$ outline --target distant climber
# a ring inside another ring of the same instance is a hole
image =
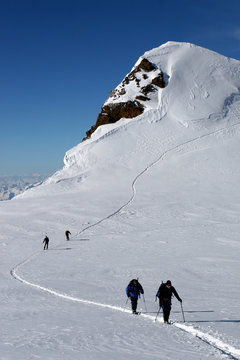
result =
[[[141,285],[138,281],[137,279],[132,279],[128,285],[126,289],[126,293],[128,297],[129,298],[131,299],[132,311],[133,314],[138,314],[140,313],[136,311],[137,309],[137,305],[138,299],[140,296],[140,294],[144,294],[144,291]]]
[[[68,229],[67,231],[65,231],[66,240],[69,241],[70,240],[69,235],[71,235],[71,233]]]
[[[182,303],[182,299],[179,296],[176,290],[172,285],[170,280],[167,280],[166,283],[162,283],[160,286],[156,295],[159,299],[159,308],[161,308],[163,309],[163,313],[164,323],[169,323],[169,319],[171,308],[171,299],[173,295]]]
[[[46,236],[43,241],[44,246],[44,250],[48,250],[49,239],[48,236]]]

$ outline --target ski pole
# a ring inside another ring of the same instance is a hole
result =
[[[127,305],[128,301],[129,298],[127,298],[125,305]]]
[[[157,321],[157,318],[161,310],[161,306],[159,306],[159,309],[156,316],[155,321]]]
[[[181,307],[183,319],[184,324],[185,322],[185,318],[183,309],[182,302],[181,303]]]
[[[147,309],[146,304],[144,294],[142,294],[144,303],[145,305],[145,309],[147,313]]]

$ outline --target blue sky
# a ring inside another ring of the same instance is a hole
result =
[[[233,58],[240,59],[240,0],[223,0],[174,0],[170,1],[152,0],[100,0],[0,0],[0,131],[1,135],[0,148],[0,175],[50,174],[62,167],[65,152],[80,142],[89,128],[95,124],[97,116],[110,91],[118,85],[143,53],[168,41],[181,41],[194,43]]]

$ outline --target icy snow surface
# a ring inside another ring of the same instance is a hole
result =
[[[240,137],[240,62],[190,44],[170,42],[143,55],[162,69],[169,77],[168,85],[152,97],[151,104],[141,116],[98,128],[90,139],[70,150],[65,157],[65,166],[41,186],[30,190],[10,201],[0,203],[1,286],[0,297],[1,303],[0,360],[56,359],[65,360],[83,359],[88,360],[123,359],[130,358],[134,360],[162,359],[167,360],[240,359],[239,325],[240,321],[239,255],[240,169],[239,165]],[[155,322],[158,307],[154,297],[161,282],[171,279],[183,301],[185,324],[179,302],[174,297],[171,315],[173,326],[163,325],[161,312]],[[137,277],[145,290],[144,298],[139,299],[138,306],[141,316],[131,316],[130,304],[126,302],[125,288],[130,280]],[[42,242],[46,233],[50,237],[49,251],[42,251]],[[72,234],[70,242],[65,241],[64,233],[68,228]]]

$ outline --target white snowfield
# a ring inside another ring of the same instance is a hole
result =
[[[1,247],[0,279],[1,321],[0,360],[56,359],[67,360],[82,359],[87,360],[124,359],[129,358],[138,360],[159,359],[169,360],[240,359],[239,325],[240,321],[239,253],[240,211],[240,168],[239,163],[240,141],[240,62],[190,44],[169,42],[143,55],[162,70],[168,80],[167,86],[154,94],[142,115],[133,119],[123,119],[116,123],[98,128],[90,139],[68,151],[64,160],[65,166],[42,185],[25,193],[10,201],[0,203]],[[183,300],[185,323],[180,304],[174,297],[170,316],[173,326],[163,324],[161,311],[155,322],[158,309],[155,295],[161,282],[170,279]],[[138,278],[144,289],[144,295],[138,302],[139,317],[131,314],[131,306],[124,291],[131,278]],[[132,99],[135,84],[131,82],[123,100]],[[43,251],[42,241],[46,234],[50,237],[49,250]],[[72,233],[69,243],[64,237],[65,229]]]

